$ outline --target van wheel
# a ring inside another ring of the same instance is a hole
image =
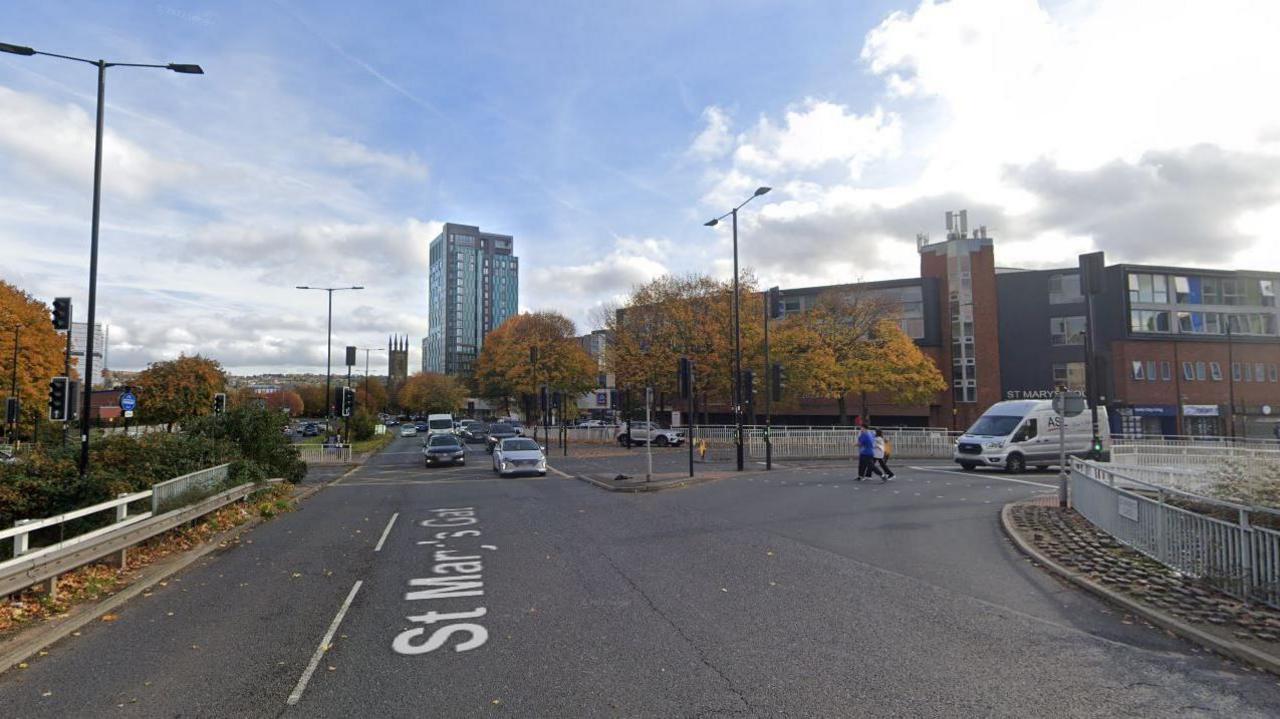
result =
[[[971,462],[961,462],[960,465],[963,471],[974,471],[976,468],[976,464]]]
[[[660,447],[665,447],[669,445],[669,440],[665,435],[661,435],[652,441],[654,445]]]
[[[617,437],[618,444],[621,446],[627,446],[628,442],[628,436],[624,434]]]
[[[1013,474],[1020,474],[1026,471],[1026,466],[1025,458],[1019,454],[1011,454],[1006,461],[1006,472]]]

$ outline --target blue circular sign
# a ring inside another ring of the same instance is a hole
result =
[[[121,409],[125,411],[132,411],[136,408],[137,400],[135,396],[131,393],[124,393],[120,396],[119,403]]]

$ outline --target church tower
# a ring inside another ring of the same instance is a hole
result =
[[[408,337],[396,335],[388,339],[388,389],[393,390],[405,382],[407,378],[408,356]]]

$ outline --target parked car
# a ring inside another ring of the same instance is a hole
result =
[[[576,428],[597,428],[611,426],[602,420],[594,419],[582,420],[576,424]]]
[[[625,445],[627,441],[628,431],[630,435],[630,441],[634,444],[644,444],[650,442],[655,446],[663,447],[668,446],[679,446],[685,441],[684,431],[663,428],[656,423],[641,421],[632,421],[628,428],[625,424],[616,436],[618,443]]]
[[[0,464],[16,464],[18,461],[17,456],[8,450],[0,449]]]
[[[499,422],[489,425],[489,430],[486,436],[486,451],[492,453],[498,442],[509,438],[518,437],[519,435],[513,425]]]
[[[319,426],[314,423],[309,423],[303,426],[302,433],[302,437],[314,437],[320,434]]]
[[[519,421],[512,421],[508,423],[515,431],[518,436],[524,436],[525,432],[525,426]]]
[[[493,451],[493,471],[503,477],[519,473],[535,473],[544,477],[547,470],[544,449],[530,438],[514,437],[501,440]]]
[[[465,458],[466,450],[460,439],[452,433],[439,433],[429,437],[423,446],[424,462],[427,467],[449,464],[465,465]]]
[[[464,425],[460,432],[460,436],[464,441],[469,443],[484,442],[488,435],[491,426],[482,422],[475,421]]]
[[[407,424],[401,425],[400,434],[401,437],[413,437],[418,435],[418,428],[413,424]]]

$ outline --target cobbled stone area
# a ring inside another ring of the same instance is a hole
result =
[[[1011,509],[1011,518],[1016,528],[1025,539],[1062,566],[1083,574],[1115,591],[1122,592],[1159,610],[1219,635],[1272,652],[1280,648],[1280,612],[1258,604],[1246,604],[1186,577],[1123,545],[1091,524],[1074,510],[1034,504],[1018,504]]]

